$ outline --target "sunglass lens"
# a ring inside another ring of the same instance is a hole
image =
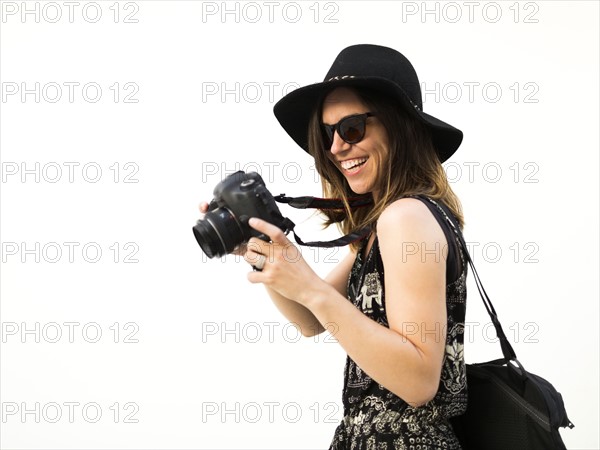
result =
[[[356,117],[350,117],[342,121],[339,126],[340,134],[343,140],[349,143],[357,143],[364,137],[366,117],[362,116]]]
[[[333,143],[333,134],[334,132],[333,127],[324,125],[326,126],[322,126],[323,132],[322,131],[324,145],[326,149],[330,149]]]

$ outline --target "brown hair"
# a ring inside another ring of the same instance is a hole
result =
[[[335,222],[344,234],[367,227],[374,228],[379,217],[385,208],[394,201],[404,196],[421,194],[444,203],[456,217],[462,229],[464,222],[460,201],[451,188],[432,141],[430,132],[424,124],[408,114],[402,104],[376,91],[363,89],[354,91],[386,129],[389,145],[389,156],[387,162],[377,161],[383,172],[377,179],[374,189],[380,194],[376,202],[369,206],[351,209],[348,202],[349,198],[356,197],[344,176],[328,157],[329,149],[324,148],[321,125],[322,105],[324,97],[320,101],[319,106],[312,114],[309,126],[309,152],[315,160],[315,165],[321,177],[324,198],[342,198],[344,210],[322,210],[326,217],[325,228]],[[375,154],[371,157],[381,158],[381,155]],[[359,244],[355,243],[352,248],[357,249]]]

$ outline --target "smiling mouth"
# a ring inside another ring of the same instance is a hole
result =
[[[356,159],[348,160],[340,162],[340,166],[346,171],[351,171],[355,170],[365,164],[368,159],[369,158],[358,158]]]

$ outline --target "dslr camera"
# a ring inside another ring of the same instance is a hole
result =
[[[235,248],[249,240],[253,236],[268,241],[270,238],[248,226],[249,217],[257,217],[277,226],[283,231],[287,233],[293,224],[287,219],[283,217],[272,195],[267,189],[262,178],[258,173],[238,171],[230,175],[217,184],[213,192],[213,198],[209,204],[209,208],[203,219],[198,220],[193,229],[194,236],[204,253],[210,258],[223,256],[232,252]]]

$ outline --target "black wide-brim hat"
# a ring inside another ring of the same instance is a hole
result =
[[[308,152],[308,132],[310,118],[326,94],[337,87],[369,88],[386,94],[400,101],[408,112],[427,126],[431,132],[434,146],[442,163],[450,158],[462,143],[463,133],[458,129],[430,115],[423,112],[420,84],[415,70],[409,60],[396,50],[387,47],[365,44],[349,46],[339,53],[323,82],[310,85],[292,91],[274,105],[274,114],[282,126],[298,145]]]

